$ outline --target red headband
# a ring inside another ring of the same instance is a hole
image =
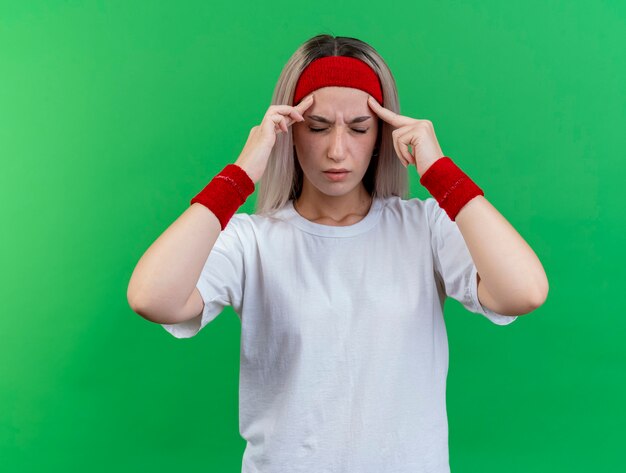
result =
[[[360,59],[344,56],[326,56],[312,61],[301,74],[296,85],[293,102],[294,106],[298,104],[302,98],[317,89],[329,86],[338,86],[355,88],[367,92],[383,106],[383,97],[381,85],[376,72],[367,64]]]

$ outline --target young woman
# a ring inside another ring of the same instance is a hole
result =
[[[400,116],[395,82],[387,65],[372,47],[357,39],[319,35],[304,43],[288,61],[277,83],[272,102],[259,126],[253,128],[237,161],[226,166],[192,201],[192,205],[151,247],[137,265],[129,286],[129,301],[134,310],[180,339],[193,336],[230,304],[241,319],[240,432],[247,442],[243,458],[243,473],[296,472],[449,472],[446,397],[448,347],[443,312],[445,297],[455,298],[469,310],[503,326],[543,304],[549,287],[543,268],[532,249],[485,198],[482,190],[441,151],[431,121]],[[407,171],[412,163],[433,199],[407,199]],[[255,214],[235,213],[260,182]]]

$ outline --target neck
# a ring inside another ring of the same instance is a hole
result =
[[[308,220],[318,223],[333,225],[350,225],[359,221],[367,215],[372,204],[373,200],[372,196],[368,193],[363,185],[361,185],[348,194],[341,196],[332,196],[320,193],[315,193],[313,197],[304,187],[300,196],[294,202],[294,207],[298,213]]]

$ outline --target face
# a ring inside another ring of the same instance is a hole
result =
[[[368,94],[360,89],[333,86],[318,89],[313,92],[314,102],[303,114],[305,120],[292,125],[293,138],[298,161],[303,171],[303,193],[312,194],[318,192],[334,196],[344,195],[358,189],[369,165],[376,141],[378,129],[378,118],[367,103]],[[344,168],[349,172],[342,177],[324,172],[326,170]]]

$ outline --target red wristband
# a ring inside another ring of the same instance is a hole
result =
[[[220,222],[221,226],[221,230],[224,230],[228,222],[232,217],[240,206],[244,203],[248,196],[254,192],[255,188],[255,184],[247,173],[240,166],[233,164],[227,164],[225,168],[212,179],[206,187],[191,200],[190,204],[199,203],[208,208],[216,215]]]
[[[484,195],[483,190],[479,187],[448,157],[445,156],[435,161],[426,171],[420,179],[420,183],[425,187],[438,202],[440,207],[446,212],[452,221],[454,221],[459,211],[463,208],[465,204],[478,195]]]

